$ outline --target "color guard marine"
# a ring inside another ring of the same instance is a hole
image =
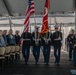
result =
[[[35,33],[34,31],[32,35],[32,39],[33,51],[33,55],[35,59],[35,63],[38,64],[40,54],[40,50],[41,44],[40,34],[38,30],[38,27],[35,28]]]
[[[49,64],[50,54],[50,50],[52,43],[52,33],[46,32],[48,33],[44,33],[41,38],[41,42],[43,47],[43,53],[44,59],[44,63],[48,65]]]
[[[72,57],[73,45],[73,41],[75,37],[74,38],[75,33],[74,35],[74,30],[71,30],[71,34],[69,34],[67,38],[69,45],[69,61],[71,61]]]
[[[31,39],[31,33],[27,32],[23,32],[22,35],[22,37],[21,37],[23,40],[22,48],[22,52],[25,62],[26,66],[27,65],[29,58],[30,51]]]
[[[55,62],[58,66],[60,62],[61,47],[62,45],[61,40],[62,42],[62,35],[61,31],[58,30],[58,26],[55,26],[55,32],[53,34],[53,42],[54,50]]]

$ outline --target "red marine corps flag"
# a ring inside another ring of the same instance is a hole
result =
[[[24,32],[28,32],[29,27],[30,19],[31,14],[34,14],[35,13],[34,2],[33,0],[28,0],[28,7],[26,11],[26,17],[24,22],[25,28],[24,27]]]
[[[43,22],[42,23],[41,34],[47,33],[49,31],[48,22],[48,11],[50,8],[50,0],[46,0],[44,11]]]

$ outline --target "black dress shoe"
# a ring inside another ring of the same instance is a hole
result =
[[[55,63],[58,63],[56,61],[55,59]]]
[[[71,59],[68,60],[71,61]]]
[[[76,67],[76,64],[74,64],[74,67]]]
[[[46,63],[46,61],[43,62]]]
[[[35,62],[36,65],[38,65],[38,62]]]
[[[59,62],[58,64],[57,62],[57,66],[60,66]]]
[[[27,65],[27,62],[25,62],[25,65]]]
[[[49,65],[48,61],[46,64],[47,65]]]

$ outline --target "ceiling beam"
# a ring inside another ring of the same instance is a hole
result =
[[[8,16],[11,15],[10,10],[9,10],[7,5],[6,4],[5,0],[3,0],[5,6],[8,12]]]

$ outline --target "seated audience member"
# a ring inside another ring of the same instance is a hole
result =
[[[20,37],[18,29],[17,31],[16,29],[15,36],[16,45],[20,45],[20,41],[21,37]]]
[[[6,36],[7,30],[3,30],[2,36],[3,36],[5,43],[6,46],[8,46],[7,39],[7,34]]]
[[[2,36],[2,30],[0,30],[0,47],[5,47],[5,45],[6,47],[5,42]]]
[[[10,28],[9,33],[7,36],[7,41],[8,45],[12,45],[12,46],[16,44],[15,40],[15,36],[13,34],[13,30],[11,29]]]

